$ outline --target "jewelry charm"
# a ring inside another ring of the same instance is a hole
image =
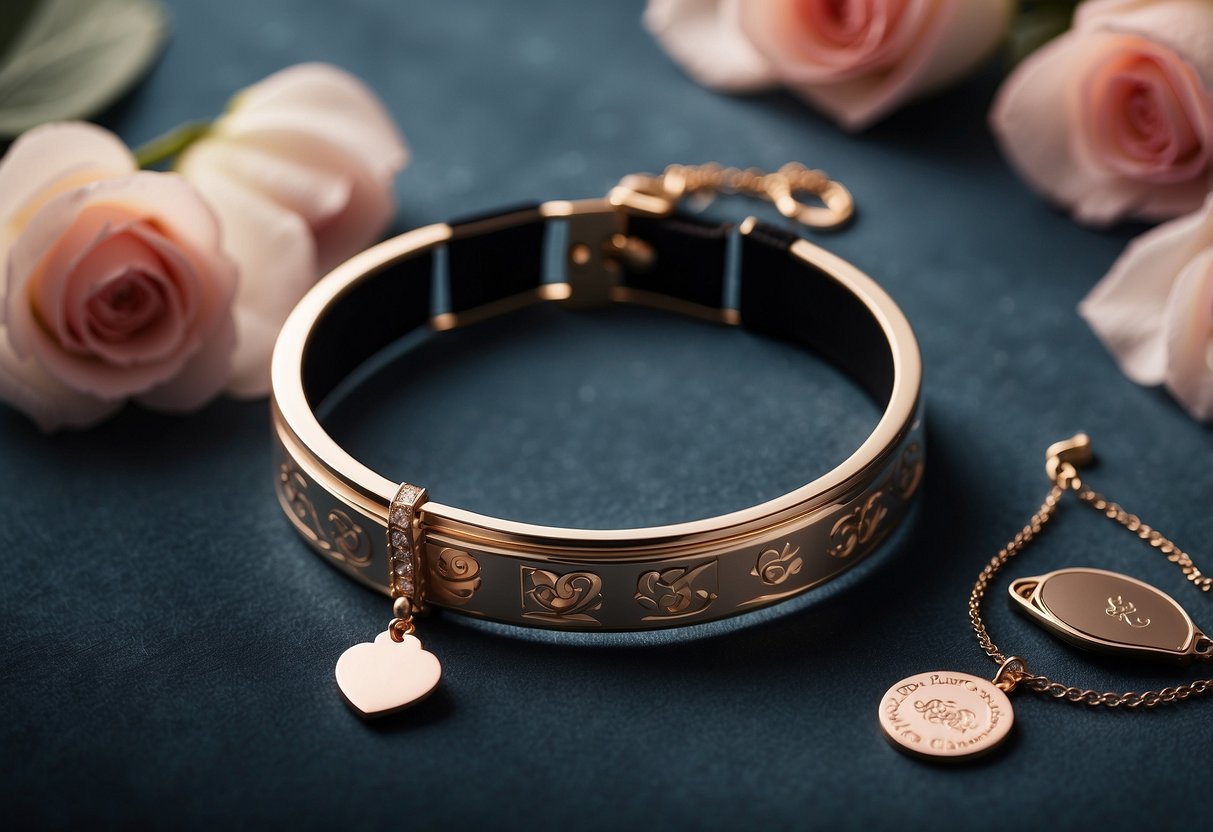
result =
[[[991,750],[1007,737],[1014,719],[1007,693],[1020,686],[1054,698],[1093,706],[1147,708],[1200,696],[1213,690],[1213,679],[1199,679],[1156,691],[1117,693],[1071,687],[1029,671],[1023,658],[1005,655],[994,643],[983,620],[982,605],[990,584],[1010,559],[1022,553],[1054,517],[1064,495],[1072,491],[1080,501],[1127,529],[1180,568],[1189,583],[1208,593],[1213,584],[1178,546],[1131,514],[1084,485],[1076,469],[1093,461],[1089,437],[1082,433],[1049,447],[1045,469],[1053,485],[1042,506],[1024,527],[980,572],[969,597],[969,617],[981,649],[1000,666],[993,682],[958,672],[937,672],[908,677],[893,685],[881,700],[878,719],[885,734],[899,749],[924,758],[963,760]],[[1213,643],[1171,597],[1148,584],[1122,574],[1094,568],[1071,568],[1013,581],[1009,593],[1016,606],[1057,635],[1081,647],[1125,655],[1210,660],[1213,656]]]
[[[993,751],[1008,735],[1014,722],[1013,709],[1004,689],[1013,687],[1013,681],[995,682],[956,671],[938,671],[908,677],[891,686],[882,699],[879,714],[880,724],[888,740],[907,753],[926,758],[968,759]]]
[[[361,717],[372,718],[401,710],[426,698],[436,688],[441,676],[441,667],[437,657],[423,649],[420,641],[414,634],[413,614],[419,609],[422,594],[421,573],[417,557],[420,540],[417,510],[427,497],[424,489],[406,483],[401,485],[389,509],[388,522],[389,581],[393,598],[393,618],[387,630],[379,634],[373,643],[361,643],[347,649],[338,660],[335,670],[336,681],[344,697]]]
[[[1167,594],[1141,581],[1118,573],[1092,568],[1072,568],[1055,571],[1043,576],[1016,579],[1009,587],[1010,596],[1021,610],[1058,636],[1082,648],[1150,657],[1171,657],[1186,661],[1195,656],[1207,658],[1213,650],[1213,642],[1197,628],[1182,607]]]
[[[361,643],[347,649],[338,660],[335,672],[337,683],[347,701],[359,715],[368,718],[385,715],[405,708],[426,698],[437,686],[441,673],[440,663],[434,655],[422,649],[420,640],[410,634],[397,641],[389,630],[379,634],[373,643]]]

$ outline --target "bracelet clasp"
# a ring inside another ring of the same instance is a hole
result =
[[[811,169],[792,161],[771,174],[754,168],[744,170],[711,163],[697,166],[671,165],[660,175],[639,173],[626,176],[607,194],[610,204],[622,210],[653,216],[667,216],[672,214],[681,200],[692,195],[738,194],[771,202],[782,215],[809,227],[820,229],[836,229],[849,222],[854,215],[854,200],[848,189],[819,170]],[[796,198],[801,193],[809,193],[823,204],[819,205],[808,204]]]
[[[1095,460],[1089,436],[1080,432],[1074,436],[1050,445],[1046,452],[1046,473],[1050,480],[1060,484],[1061,480],[1074,481],[1077,477],[1077,469],[1090,465]]]

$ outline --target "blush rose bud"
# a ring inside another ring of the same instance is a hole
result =
[[[1146,3],[1117,0],[1089,0],[1078,7],[1072,29],[1033,53],[1005,81],[991,110],[990,123],[1010,162],[1033,188],[1068,210],[1081,222],[1101,226],[1127,217],[1159,221],[1196,210],[1213,187],[1213,49],[1209,48],[1213,25],[1213,4],[1205,0],[1162,0]]]
[[[1199,211],[1156,227],[1135,240],[1080,305],[1078,309],[1130,379],[1142,385],[1163,385],[1198,421],[1213,422],[1213,192]]]
[[[277,333],[292,308],[318,277],[379,239],[395,214],[394,179],[409,161],[403,137],[380,100],[359,79],[332,65],[312,63],[287,67],[238,93],[227,112],[182,153],[175,166],[207,199],[221,220],[227,250],[246,276],[235,305],[242,348],[234,366],[231,393],[244,396],[266,396],[269,388],[269,359]]]
[[[993,51],[1008,29],[1013,0],[718,0],[650,0],[644,20],[668,52],[695,80],[717,89],[745,92],[780,82],[848,130],[862,130],[905,104],[962,79]]]
[[[4,264],[0,293],[0,397],[26,413],[45,430],[88,426],[112,414],[129,398],[156,409],[185,412],[200,407],[226,388],[235,341],[231,304],[237,287],[237,267],[222,253],[216,216],[180,175],[136,171],[134,158],[118,138],[100,128],[80,122],[40,126],[18,138],[0,164],[0,263]]]

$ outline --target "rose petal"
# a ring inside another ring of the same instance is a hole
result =
[[[1213,90],[1213,4],[1205,0],[1087,0],[1076,7],[1073,29],[1099,29],[1135,35],[1165,45],[1182,57],[1200,74],[1202,84],[1206,90]]]
[[[10,341],[17,354],[24,357],[33,349],[33,340],[40,334],[55,334],[63,348],[76,353],[85,353],[85,347],[69,326],[67,297],[72,275],[78,262],[111,234],[113,226],[129,224],[130,214],[114,206],[105,206],[81,213],[56,236],[49,236],[41,225],[35,225],[32,233],[25,233],[9,256],[8,269],[10,303],[7,315]]]
[[[115,227],[128,227],[133,219],[131,213],[119,205],[86,205],[88,187],[54,198],[26,227],[9,254],[7,265],[6,319],[10,343],[19,356],[26,357],[36,348],[39,341],[58,345],[70,352],[82,354],[87,350],[68,324],[68,294],[72,277],[80,260],[113,233]]]
[[[217,257],[212,258],[213,251],[191,251],[180,246],[177,240],[168,238],[144,221],[130,225],[129,233],[140,241],[158,260],[157,276],[162,279],[163,285],[175,295],[170,306],[182,320],[193,322],[189,338],[204,337],[206,330],[223,308],[229,306],[238,282],[233,277],[234,265]],[[183,347],[189,342],[183,337]]]
[[[315,281],[317,273],[314,242],[307,224],[296,214],[283,208],[215,167],[199,163],[182,169],[206,197],[219,217],[223,227],[225,251],[239,264],[242,278],[234,306],[238,345],[233,356],[228,392],[241,397],[265,396],[269,391],[269,362],[278,331],[294,306]]]
[[[11,350],[4,327],[0,326],[0,398],[26,414],[46,433],[63,428],[81,428],[90,426],[104,420],[121,408],[124,403],[122,399],[105,400],[72,390],[48,374],[31,358],[21,358]]]
[[[137,167],[129,150],[115,135],[104,129],[84,122],[65,122],[43,125],[29,130],[16,139],[0,163],[0,222],[13,223],[18,213],[31,215],[49,199],[73,187],[101,178],[129,173]]]
[[[216,135],[238,137],[271,127],[286,130],[300,130],[324,137],[331,143],[348,151],[381,176],[392,177],[408,163],[408,152],[402,135],[379,98],[358,78],[334,66],[321,63],[305,63],[286,68],[243,90],[235,99],[231,111],[215,124]]]
[[[35,355],[47,371],[69,386],[106,400],[143,392],[171,378],[208,337],[230,305],[238,279],[234,265],[220,254],[218,222],[194,189],[176,174],[137,173],[84,186],[49,201],[30,221],[12,249],[9,262],[8,331],[10,343],[18,356]],[[37,320],[27,296],[45,281],[47,294],[42,307],[63,316],[70,306],[65,287],[86,254],[115,232],[112,223],[120,221],[122,230],[137,234],[162,262],[163,276],[172,278],[190,327],[174,354],[119,367],[91,355],[65,349],[52,333],[66,333],[66,322],[58,318],[49,322],[50,330]],[[158,233],[144,234],[153,225]],[[130,222],[135,216],[148,223]]]
[[[82,328],[89,337],[106,344],[118,344],[133,335],[142,337],[149,327],[155,327],[168,303],[162,288],[147,272],[123,266],[121,270],[92,285],[72,311]]]
[[[1090,64],[1105,50],[1114,48],[1112,41],[1119,36],[1102,34],[1079,36],[1073,31],[1062,35],[1032,53],[1000,87],[990,113],[990,125],[1011,167],[1036,191],[1073,210],[1077,219],[1088,224],[1105,224],[1121,216],[1145,198],[1150,189],[1148,185],[1104,172],[1076,136],[1080,126],[1076,114],[1078,106],[1074,86],[1057,80],[1083,77]]]
[[[82,345],[84,354],[88,356],[86,372],[91,370],[95,357],[117,367],[128,367],[170,359],[182,347],[186,324],[193,316],[193,310],[183,308],[182,299],[198,292],[195,286],[184,292],[164,274],[167,265],[139,235],[125,229],[105,238],[73,267],[68,295],[61,305],[68,309],[73,333]],[[137,331],[119,339],[100,338],[94,330],[87,306],[99,291],[129,271],[138,271],[142,285],[159,298],[159,313]],[[59,334],[59,342],[64,343],[64,334]]]
[[[351,194],[345,210],[319,227],[311,228],[315,239],[317,267],[322,275],[380,239],[396,213],[396,204],[390,182],[385,182],[366,169],[354,167],[350,158],[346,163],[350,176]],[[322,156],[318,150],[313,157],[319,162]]]
[[[1213,144],[1213,6],[1205,0],[1156,0],[1148,3],[1131,0],[1090,0],[1079,5],[1073,29],[1030,55],[1003,83],[990,114],[991,125],[1009,161],[1034,189],[1072,211],[1079,221],[1100,226],[1128,215],[1157,221],[1196,210],[1213,186],[1213,166],[1206,163]],[[1151,167],[1146,181],[1119,173],[1098,152],[1109,141],[1108,126],[1097,127],[1087,112],[1093,92],[1084,88],[1085,80],[1110,59],[1141,53],[1163,66],[1166,85],[1157,88],[1170,97],[1165,109],[1180,107],[1171,116],[1186,121],[1178,136],[1194,136],[1202,148],[1180,166],[1193,169],[1183,181],[1165,182],[1161,180],[1182,178]]]
[[[1080,313],[1114,357],[1126,376],[1140,384],[1153,385],[1162,383],[1166,375],[1167,353],[1165,321],[1168,301],[1178,275],[1195,256],[1213,244],[1213,198],[1212,194],[1201,211],[1161,225],[1135,239],[1116,261],[1110,271],[1079,304]]]
[[[1135,35],[1113,35],[1101,38],[1098,34],[1091,36],[1103,49],[1091,51],[1092,58],[1082,69],[1081,83],[1075,91],[1077,107],[1071,117],[1083,135],[1075,153],[1087,148],[1112,177],[1121,174],[1143,182],[1148,193],[1165,184],[1193,182],[1207,171],[1213,147],[1213,104],[1194,69],[1168,47]],[[1155,145],[1161,136],[1167,140],[1165,148],[1157,147],[1143,158],[1140,141],[1131,141],[1129,150],[1122,149],[1124,134],[1134,132],[1127,95],[1130,89],[1150,90],[1150,97],[1157,105],[1160,124],[1155,125]],[[1203,190],[1189,208],[1194,209],[1203,196]]]
[[[329,143],[325,137],[310,134],[270,130],[243,138],[244,143],[274,152],[321,170],[341,174],[350,188],[348,202],[343,211],[310,228],[315,239],[317,267],[323,274],[379,238],[395,213],[395,203],[388,179],[384,179],[363,164],[361,160],[348,154],[342,147]]]
[[[93,183],[58,196],[36,213],[22,231],[19,245],[14,245],[10,254],[8,289],[10,294],[18,292],[20,283],[48,250],[85,209],[96,210],[96,206],[107,206],[119,216],[144,218],[162,227],[167,235],[182,242],[184,247],[196,251],[211,251],[219,249],[220,235],[218,221],[211,210],[187,181],[176,173],[139,172]]]
[[[321,225],[342,211],[349,203],[352,186],[347,176],[294,160],[290,156],[298,150],[292,136],[270,135],[261,137],[262,146],[233,139],[205,139],[192,146],[178,162],[178,170],[194,183],[211,174],[211,169],[264,194],[283,207],[302,216],[311,226]]]
[[[895,48],[875,59],[877,66],[861,62],[862,73],[835,56],[832,65],[780,46],[788,31],[775,20],[765,20],[771,3],[750,3],[743,6],[742,21],[754,44],[775,67],[777,73],[797,93],[828,114],[848,130],[861,130],[904,103],[939,89],[971,70],[993,50],[1006,31],[1012,7],[1011,0],[932,0],[907,4],[896,24],[912,37],[901,38],[902,32],[893,33]]]
[[[1213,244],[1191,260],[1179,275],[1168,299],[1164,328],[1167,354],[1165,386],[1196,419],[1213,422]]]
[[[770,88],[777,83],[771,66],[754,48],[740,27],[740,0],[649,0],[643,16],[644,25],[664,49],[694,81],[710,88],[730,92],[751,92]]]
[[[176,173],[152,172],[140,172],[130,176],[98,184],[92,201],[99,202],[105,200],[129,206],[143,217],[163,227],[166,237],[183,242],[183,249],[200,252],[212,252],[220,249],[221,235],[218,220],[211,209],[187,180]]]
[[[152,409],[171,412],[188,412],[198,409],[221,393],[226,385],[231,371],[232,357],[236,342],[236,332],[234,320],[229,311],[225,311],[214,329],[208,333],[200,348],[188,360],[173,377],[137,398],[140,403]]]
[[[929,32],[942,5],[946,6],[952,0],[884,0],[836,3],[829,0],[810,0],[803,2],[777,0],[773,2],[746,3],[741,7],[740,20],[743,29],[756,48],[771,64],[780,80],[796,87],[829,86],[859,79],[879,84],[881,75],[903,59],[917,37]],[[859,30],[847,18],[861,16]]]

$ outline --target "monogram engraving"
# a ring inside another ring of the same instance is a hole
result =
[[[430,562],[426,582],[427,595],[437,603],[448,606],[459,606],[468,602],[479,588],[482,581],[480,576],[481,568],[477,559],[472,555],[464,551],[444,546]]]
[[[775,548],[769,548],[760,553],[755,566],[750,574],[761,579],[765,584],[773,586],[779,585],[800,571],[803,565],[803,560],[799,555],[799,547],[795,547],[789,542],[784,544],[782,551]]]
[[[962,733],[977,727],[977,718],[975,713],[971,710],[960,707],[955,701],[935,698],[925,701],[915,701],[914,706],[915,710],[922,715],[926,721],[934,724],[945,725]]]
[[[1137,609],[1134,603],[1124,601],[1121,595],[1107,597],[1108,606],[1105,611],[1108,616],[1118,619],[1136,629],[1144,628],[1150,625],[1152,619],[1137,617]]]
[[[370,539],[363,529],[344,510],[336,509],[329,510],[322,521],[308,492],[309,482],[300,470],[291,463],[282,463],[279,468],[278,491],[294,523],[315,546],[336,559],[358,566],[365,566],[371,562],[372,551]]]
[[[596,625],[602,623],[590,614],[602,608],[602,581],[598,575],[585,571],[570,572],[563,575],[542,569],[522,566],[521,571],[522,599],[522,617],[566,622],[573,621]]]
[[[364,550],[368,550],[367,542],[360,526],[351,519],[345,512],[338,510],[333,510],[327,513],[327,519],[329,523],[329,531],[333,546],[347,559],[359,559],[366,560],[369,551],[363,554]]]
[[[918,489],[923,475],[924,465],[920,442],[911,442],[903,451],[890,472],[865,499],[838,519],[831,530],[830,543],[825,554],[838,559],[848,558],[860,551],[868,551],[888,533],[889,528],[885,522],[893,505],[907,502]]]
[[[640,576],[634,598],[641,607],[654,613],[642,620],[677,618],[694,615],[706,610],[718,596],[717,560],[713,559],[693,567],[681,567],[645,572]]]
[[[856,508],[846,514],[837,521],[831,531],[831,546],[826,550],[829,556],[841,559],[849,557],[862,547],[873,542],[881,531],[881,524],[889,512],[884,503],[884,491],[878,490],[869,496]]]

